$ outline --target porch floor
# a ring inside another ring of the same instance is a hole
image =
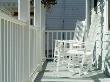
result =
[[[110,82],[110,78],[108,78],[105,74],[101,73],[103,72],[99,70],[95,70],[93,71],[88,73],[87,75],[79,76],[79,74],[74,74],[74,75],[70,72],[64,69],[67,69],[62,66],[63,67],[61,67],[59,72],[54,71],[56,70],[55,64],[51,61],[46,62],[48,61],[46,61],[43,66],[43,71],[40,72],[36,78],[34,82]]]

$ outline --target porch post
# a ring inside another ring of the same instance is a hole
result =
[[[34,26],[41,28],[41,0],[34,0]]]
[[[41,47],[42,43],[41,37],[42,38],[41,34],[42,36],[42,32],[41,21],[42,23],[41,18],[42,20],[41,15],[41,11],[42,13],[41,6],[41,0],[34,0],[34,25],[37,29],[38,27],[38,31],[37,35],[38,33],[37,38],[38,38],[37,41],[38,39],[37,48],[37,58],[38,56],[37,61],[37,63],[40,67],[42,64],[41,60],[42,62],[42,57],[41,52],[42,54],[41,49],[42,51]],[[40,70],[42,69],[41,67]]]
[[[29,77],[30,73],[30,27],[29,29],[30,21],[30,0],[18,0],[18,19],[26,23],[26,26],[24,26],[28,29],[26,30],[23,28],[21,29],[25,30],[25,34],[24,32],[23,35],[24,43],[23,41],[24,44],[22,45],[27,46],[22,48],[24,48],[23,51],[23,60],[22,64],[23,63],[22,70],[23,72],[22,73],[23,75],[21,76],[27,80],[29,80],[30,76]]]
[[[42,38],[41,37],[42,43],[42,48],[41,46],[42,52],[41,51],[42,56],[42,61],[45,61],[46,60],[45,53],[45,30],[46,26],[45,25],[45,21],[46,9],[45,10],[44,5],[42,5],[41,8],[41,22],[42,34],[41,32]]]
[[[86,34],[85,38],[86,40],[88,32],[90,25],[90,0],[86,0],[86,32],[85,36]]]
[[[45,30],[45,9],[41,3],[41,0],[34,0],[34,26],[41,28],[40,29],[44,28]]]
[[[103,42],[102,44],[102,46],[104,46],[104,44],[105,43],[104,40],[105,40],[105,38],[104,35],[105,33],[108,32],[108,27],[110,26],[108,24],[110,23],[108,22],[108,16],[110,15],[108,14],[108,9],[109,7],[108,8],[109,0],[104,0],[105,6],[104,6],[104,13],[103,13],[104,14],[103,16],[104,16],[104,24],[103,24],[104,26],[103,26],[103,30],[102,29],[103,37],[102,37],[102,42]],[[108,53],[104,52],[104,50],[102,50],[102,54],[101,55],[102,55],[102,71],[105,71],[105,63],[104,63],[105,62],[105,58],[107,54]],[[110,70],[109,68],[108,70]],[[107,39],[107,36],[106,39]],[[106,53],[106,54],[105,54]]]
[[[18,19],[29,24],[30,24],[30,0],[18,0]]]
[[[45,10],[44,5],[41,5],[41,26],[45,31],[45,20],[46,8]]]

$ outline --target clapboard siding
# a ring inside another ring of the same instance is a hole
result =
[[[49,10],[47,11],[46,16],[46,29],[73,29],[75,28],[75,24],[77,20],[84,20],[85,18],[85,1],[87,0],[57,0],[58,3]]]

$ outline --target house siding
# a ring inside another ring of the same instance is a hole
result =
[[[85,5],[86,3],[85,2],[87,1],[83,0],[57,0],[58,3],[49,10],[47,11],[46,16],[46,29],[52,29],[50,30],[55,29],[63,29],[67,30],[71,29],[75,29],[75,25],[77,20],[82,20],[80,21],[85,20]]]

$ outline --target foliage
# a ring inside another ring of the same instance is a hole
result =
[[[55,5],[56,3],[57,5],[57,1],[55,0],[42,0],[41,2],[44,6],[44,7],[48,9],[52,7],[51,6]]]

